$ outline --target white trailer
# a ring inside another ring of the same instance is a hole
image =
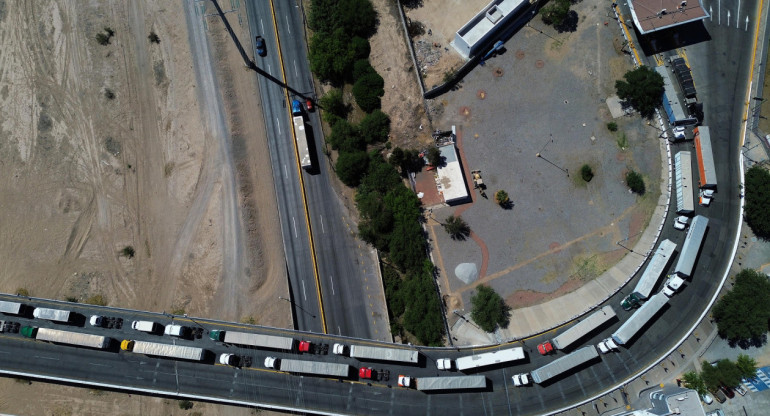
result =
[[[366,360],[391,361],[406,363],[417,364],[419,359],[419,352],[413,349],[397,348],[382,347],[355,345],[350,345],[350,356],[354,358]]]
[[[297,148],[300,165],[304,169],[308,169],[312,167],[312,162],[310,156],[304,121],[303,117],[300,115],[293,117],[294,128]]]
[[[535,370],[530,373],[534,382],[541,384],[572,370],[575,368],[599,357],[599,354],[594,346],[587,346],[577,350],[570,354],[557,359],[546,365]]]
[[[629,310],[633,307],[638,305],[649,297],[664,271],[673,255],[677,245],[671,241],[667,239],[662,241],[652,258],[650,260],[635,288],[621,303],[624,310]]]
[[[699,251],[705,235],[709,220],[702,215],[698,215],[693,220],[688,231],[683,247],[678,259],[674,270],[676,274],[683,278],[688,278],[690,277]]]
[[[560,350],[564,350],[591,332],[595,330],[616,317],[616,314],[611,306],[605,306],[600,309],[556,337],[552,341],[554,347]]]
[[[471,389],[484,389],[487,385],[487,380],[485,376],[479,375],[477,376],[460,376],[438,377],[421,377],[415,379],[416,389],[420,391],[462,390]]]
[[[349,377],[350,373],[350,366],[347,364],[334,363],[330,362],[314,361],[287,359],[281,359],[280,362],[279,369],[284,372],[310,374],[323,376],[344,377]]]
[[[663,307],[668,302],[668,297],[660,292],[651,297],[625,322],[621,326],[616,332],[612,334],[612,338],[618,345],[624,345],[634,338],[641,328],[645,326]]]
[[[691,153],[688,151],[680,151],[674,155],[675,186],[677,209],[677,213],[683,215],[690,215],[694,213],[694,197],[692,171],[691,158]]]
[[[71,312],[66,310],[61,310],[46,308],[36,308],[33,312],[34,318],[54,321],[61,322],[68,322],[71,316]]]
[[[9,314],[18,315],[22,314],[23,304],[15,302],[4,301],[0,301],[0,312],[2,313]]]
[[[524,359],[525,355],[524,351],[522,347],[516,347],[482,354],[467,356],[459,358],[456,361],[457,369],[461,371],[472,369]]]
[[[108,349],[112,342],[111,338],[103,336],[82,333],[46,328],[38,328],[37,333],[35,338],[38,340],[84,347],[99,349]]]
[[[212,330],[209,335],[211,339],[231,344],[262,348],[266,348],[289,351],[293,349],[295,342],[294,338],[269,335],[232,331]]]
[[[134,341],[124,340],[121,345],[121,349],[139,354],[197,361],[201,361],[205,356],[205,350],[201,348],[188,346],[176,345],[142,341]]]

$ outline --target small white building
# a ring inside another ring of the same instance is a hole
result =
[[[455,37],[451,44],[460,54],[465,59],[487,51],[480,51],[481,47],[489,42],[491,37],[497,40],[506,36],[506,30],[513,27],[512,23],[521,16],[523,11],[536,2],[536,0],[494,0],[483,9],[460,29],[456,33]]]
[[[451,141],[438,147],[445,162],[444,164],[436,169],[436,183],[439,193],[443,198],[445,203],[451,205],[470,201],[470,196],[462,167],[457,150],[453,142]]]

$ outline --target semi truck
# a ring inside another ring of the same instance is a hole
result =
[[[525,354],[522,347],[516,347],[482,354],[466,356],[457,359],[456,362],[457,369],[461,371],[480,368],[482,367],[515,361],[525,359]]]
[[[374,346],[350,345],[350,356],[354,358],[365,360],[390,361],[413,364],[417,364],[419,360],[419,353],[417,350],[401,348],[377,347]]]
[[[530,373],[532,380],[537,383],[541,384],[560,376],[590,361],[598,358],[599,354],[594,346],[585,346],[565,356],[559,358],[546,365],[535,370]]]
[[[24,305],[18,302],[0,301],[0,313],[16,315],[22,315],[24,310]]]
[[[290,351],[293,349],[295,342],[293,338],[268,335],[233,331],[213,330],[209,332],[209,337],[213,340],[231,344],[254,347]]]
[[[151,342],[130,340],[123,340],[120,346],[121,350],[146,355],[197,361],[202,361],[206,354],[206,350],[196,347]]]
[[[677,245],[671,241],[667,239],[661,242],[655,253],[650,260],[635,288],[621,303],[621,307],[625,310],[629,310],[639,305],[649,297],[666,268],[673,255]]]
[[[618,329],[611,337],[617,344],[624,345],[634,338],[637,334],[663,307],[668,302],[668,297],[660,292],[651,297],[625,322]]]
[[[289,359],[281,359],[274,357],[266,357],[264,363],[265,367],[291,373],[309,374],[323,376],[341,377],[346,378],[350,376],[350,366],[347,364],[317,361],[312,361]]]
[[[690,278],[699,252],[703,242],[708,225],[709,219],[698,214],[693,220],[686,237],[680,254],[673,272],[668,278],[663,290],[663,292],[666,296],[671,297],[680,289],[686,279]]]
[[[43,319],[52,321],[57,322],[69,322],[73,315],[70,311],[46,308],[36,308],[33,312],[33,317],[39,319]]]
[[[697,163],[699,175],[699,187],[703,189],[711,189],[713,190],[717,188],[717,181],[714,162],[709,128],[706,126],[699,126],[694,129],[694,141],[697,159]]]
[[[46,328],[40,328],[28,326],[23,326],[20,332],[23,336],[43,341],[97,349],[108,349],[112,344],[112,338],[103,336],[54,329]]]
[[[414,378],[409,376],[399,375],[398,382],[398,386],[409,388],[413,387],[420,391],[440,391],[457,390],[484,389],[487,385],[487,381],[486,377],[481,375],[475,376],[459,376],[437,377],[424,377]]]
[[[563,350],[568,348],[579,340],[592,332],[616,317],[616,315],[612,307],[607,305],[592,314],[554,338],[550,341],[546,341],[538,346],[538,350],[543,356],[557,349]]]
[[[293,100],[292,105],[292,115],[294,127],[294,131],[299,161],[302,168],[306,170],[312,168],[312,163],[309,150],[301,104],[299,100]]]
[[[694,196],[691,163],[691,153],[688,151],[680,151],[675,154],[674,159],[675,185],[675,189],[677,208],[677,213],[681,215],[692,215],[694,212]]]

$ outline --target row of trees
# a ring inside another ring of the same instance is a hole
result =
[[[687,387],[697,391],[699,395],[703,395],[710,391],[715,391],[721,386],[733,388],[738,386],[743,378],[754,378],[757,366],[755,359],[743,354],[739,354],[736,362],[726,359],[720,360],[713,364],[704,361],[701,364],[701,373],[699,374],[694,371],[688,372],[684,374],[682,380]]]
[[[745,181],[746,188],[745,197],[745,218],[755,235],[764,239],[770,238],[770,173],[764,168],[758,165],[754,165],[746,172]]]
[[[369,62],[370,47],[368,38],[376,32],[377,16],[369,0],[312,0],[307,24],[314,32],[310,42],[309,58],[312,70],[319,79],[336,86],[320,99],[324,119],[332,128],[327,140],[332,149],[338,152],[335,169],[341,181],[351,187],[357,187],[355,200],[361,219],[358,228],[360,237],[380,251],[383,262],[383,280],[394,334],[409,332],[422,344],[441,345],[444,332],[442,311],[434,281],[434,266],[427,257],[427,244],[421,222],[422,216],[420,200],[401,180],[411,172],[419,171],[423,165],[423,159],[417,151],[395,148],[387,163],[375,146],[388,140],[390,129],[390,118],[380,110],[384,81]],[[366,114],[357,124],[350,122],[349,117],[353,109],[350,103],[345,102],[345,84],[352,84],[351,92],[355,103]]]

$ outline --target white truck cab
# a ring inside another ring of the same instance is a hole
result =
[[[275,357],[266,357],[264,361],[264,365],[266,368],[275,369],[279,369],[279,360]]]
[[[675,221],[674,224],[674,228],[678,230],[685,230],[689,224],[690,218],[686,216],[678,216]]]
[[[666,282],[663,292],[667,297],[671,298],[681,287],[684,282],[683,278],[675,274],[671,274]]]
[[[614,351],[618,350],[618,346],[615,341],[611,338],[608,338],[598,343],[597,346],[601,353],[605,354]]]
[[[412,378],[408,376],[403,375],[399,375],[398,380],[398,386],[402,387],[409,388],[412,386]]]
[[[714,191],[709,189],[707,190],[701,190],[699,194],[699,203],[701,206],[708,207],[712,201],[714,192]]]
[[[346,348],[344,344],[336,343],[335,343],[332,350],[334,354],[339,355],[346,355]]]
[[[155,322],[147,321],[133,321],[131,325],[132,329],[149,333],[155,333],[158,326]]]
[[[190,330],[188,327],[174,324],[170,324],[165,326],[164,335],[174,336],[181,338],[186,338],[189,336]]]
[[[437,368],[440,370],[452,370],[452,360],[448,358],[441,358],[443,359],[438,359],[436,362]]]
[[[526,373],[523,373],[512,376],[512,379],[513,385],[518,387],[521,386],[526,386],[532,383],[529,375]]]

